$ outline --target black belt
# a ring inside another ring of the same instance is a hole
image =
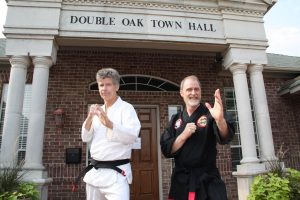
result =
[[[187,185],[188,191],[188,196],[183,198],[190,200],[194,200],[196,195],[196,190],[199,191],[200,199],[206,199],[207,196],[204,184],[205,181],[208,181],[216,177],[213,175],[211,175],[207,172],[210,171],[216,168],[213,164],[208,166],[197,168],[188,168],[175,166],[172,173],[171,184],[168,200],[174,200],[174,197],[176,197],[175,193],[177,193],[178,189],[178,176],[182,178],[180,185]],[[179,187],[182,188],[182,186]]]
[[[89,171],[94,167],[95,169],[104,168],[108,169],[112,169],[118,172],[124,176],[126,176],[125,171],[124,171],[117,166],[127,164],[131,161],[129,159],[125,159],[112,161],[99,161],[92,159],[91,159],[89,164],[85,169],[81,171],[79,175],[72,184],[72,191],[74,192],[76,189],[76,184],[77,186],[79,182],[82,177]]]
[[[129,159],[118,160],[112,161],[97,161],[93,159],[91,159],[91,164],[89,165],[91,165],[96,169],[103,168],[112,169],[120,173],[124,176],[126,176],[124,171],[118,167],[117,166],[123,165],[129,163]]]

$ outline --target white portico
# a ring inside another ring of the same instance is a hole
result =
[[[112,47],[141,48],[205,52],[222,54],[224,70],[228,70],[232,73],[238,112],[243,158],[238,169],[234,174],[237,178],[238,182],[239,200],[246,199],[253,176],[264,171],[265,167],[261,162],[275,158],[273,139],[262,71],[267,62],[266,52],[265,51],[268,46],[263,24],[263,16],[273,4],[273,0],[227,1],[223,0],[201,1],[174,1],[170,0],[156,1],[139,1],[135,0],[121,1],[61,0],[8,0],[8,10],[4,33],[7,39],[6,43],[6,55],[10,57],[11,66],[10,81],[8,89],[8,101],[5,116],[0,161],[2,167],[10,166],[15,160],[16,144],[18,138],[19,126],[12,126],[20,121],[27,68],[33,65],[32,98],[32,107],[30,115],[25,162],[24,168],[32,173],[27,178],[45,186],[51,181],[43,166],[43,142],[49,71],[56,62],[56,56],[59,46]],[[261,159],[257,157],[249,94],[247,76],[250,78],[261,148]],[[43,197],[46,198],[46,189]]]

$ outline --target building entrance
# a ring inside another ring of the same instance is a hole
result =
[[[132,152],[132,162],[133,178],[133,182],[130,187],[131,196],[130,200],[155,200],[159,199],[158,169],[157,152],[157,120],[156,122],[157,114],[157,108],[151,108],[137,107],[136,110],[141,123],[141,129],[140,133],[141,143],[141,149],[134,149]]]

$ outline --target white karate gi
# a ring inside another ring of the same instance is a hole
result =
[[[94,116],[91,128],[89,131],[85,129],[85,121],[82,127],[82,134],[81,134],[83,142],[91,142],[90,154],[93,159],[99,161],[110,161],[126,159],[130,159],[132,146],[138,136],[141,126],[136,113],[132,105],[124,101],[119,96],[117,100],[112,106],[110,106],[106,112],[108,117],[113,123],[113,129],[110,129],[101,124],[98,116]],[[98,169],[92,168],[85,176],[83,180],[86,182],[87,200],[129,200],[129,186],[132,182],[132,172],[130,163],[123,165],[117,166],[125,172],[126,176],[124,176],[118,172],[112,169]],[[101,108],[105,111],[104,104]]]

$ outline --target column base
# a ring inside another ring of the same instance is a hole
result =
[[[261,161],[256,157],[245,157],[247,158],[243,158],[240,162],[242,165],[245,164],[257,164]]]
[[[48,200],[48,188],[49,184],[53,181],[53,179],[48,177],[48,174],[46,170],[45,170],[43,166],[41,169],[34,169],[26,168],[24,169],[24,173],[23,180],[25,181],[32,182],[36,184],[38,189],[40,193],[40,200]]]
[[[260,161],[265,163],[272,162],[277,162],[278,160],[279,159],[275,156],[267,156],[269,157],[261,155]]]
[[[250,192],[250,188],[253,181],[253,178],[257,175],[267,172],[265,166],[265,164],[243,164],[237,166],[237,171],[235,172],[233,172],[233,176],[237,177],[238,193],[239,200],[247,200],[247,198]]]

